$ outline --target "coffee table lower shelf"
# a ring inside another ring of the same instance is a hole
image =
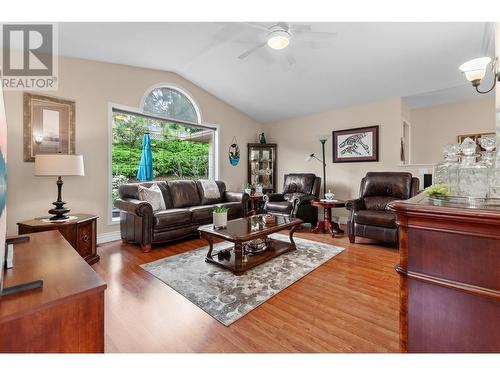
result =
[[[295,242],[287,242],[274,239],[268,239],[268,247],[266,250],[259,253],[254,253],[244,254],[243,249],[244,245],[240,243],[234,243],[234,246],[224,249],[218,251],[230,250],[230,258],[220,258],[217,254],[212,254],[212,246],[210,246],[209,251],[206,257],[205,261],[216,264],[231,271],[237,275],[240,275],[246,271],[269,260],[285,253],[296,249]]]

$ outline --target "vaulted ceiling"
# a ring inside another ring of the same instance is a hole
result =
[[[320,43],[294,43],[293,34],[289,47],[283,50],[273,50],[265,46],[243,60],[238,58],[243,52],[266,39],[266,31],[244,23],[59,23],[60,55],[176,72],[221,99],[257,120],[264,123],[394,97],[407,97],[409,102],[421,107],[423,103],[432,104],[436,95],[442,103],[448,97],[465,99],[474,95],[472,89],[465,89],[467,83],[457,68],[463,61],[486,54],[492,55],[492,25],[483,23],[301,23],[310,26],[312,31],[337,32],[329,41],[330,46],[324,46]],[[268,22],[260,26],[272,26]]]

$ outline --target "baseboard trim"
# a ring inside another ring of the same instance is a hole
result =
[[[114,231],[116,232],[111,232],[99,234],[97,237],[97,244],[101,244],[109,242],[116,241],[121,239],[121,236],[120,231]]]

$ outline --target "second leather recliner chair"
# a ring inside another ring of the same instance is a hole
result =
[[[287,174],[284,178],[283,193],[272,193],[264,196],[265,206],[265,211],[270,214],[283,215],[291,217],[295,217],[303,220],[304,222],[316,225],[318,218],[318,212],[317,208],[310,205],[310,202],[319,198],[321,183],[321,178],[309,173],[302,173],[298,174]]]

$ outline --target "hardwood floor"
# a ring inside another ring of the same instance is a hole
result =
[[[325,234],[311,234],[306,230],[297,230],[296,236],[329,243],[344,247],[345,251],[335,257],[228,327],[223,325],[185,298],[141,268],[140,264],[206,246],[206,242],[199,239],[187,240],[161,247],[154,247],[150,253],[142,253],[139,247],[119,242],[112,242],[99,247],[100,262],[92,266],[107,282],[105,305],[105,352],[398,352],[399,277],[393,269],[399,258],[397,250],[372,244],[369,240],[357,239],[360,243],[353,245],[349,243],[346,236],[333,239]]]

